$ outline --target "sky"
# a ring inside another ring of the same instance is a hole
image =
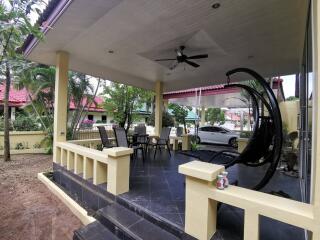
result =
[[[296,76],[294,75],[288,75],[286,76],[282,76],[281,79],[283,79],[283,87],[285,98],[287,98],[291,96],[294,96],[295,94],[295,80]]]

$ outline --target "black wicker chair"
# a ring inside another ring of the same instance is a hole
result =
[[[145,162],[145,158],[144,149],[141,145],[135,142],[129,144],[127,137],[127,134],[124,128],[120,127],[117,127],[113,128],[116,141],[118,147],[124,147],[131,148],[134,150],[133,157],[131,154],[131,156],[134,162],[137,156],[138,150],[140,150],[142,151],[143,163]]]
[[[134,133],[137,134],[136,138],[136,142],[141,145],[143,146],[145,151],[148,149],[149,141],[149,136],[150,135],[146,134],[146,126],[144,125],[139,125],[134,128]]]
[[[169,138],[171,130],[171,128],[169,127],[163,127],[159,138],[157,140],[156,138],[156,143],[151,143],[148,145],[152,145],[154,149],[155,147],[154,158],[155,158],[158,148],[161,152],[161,147],[166,145],[169,152],[170,157],[171,157],[170,146]]]
[[[96,127],[98,128],[102,144],[103,148],[112,148],[113,146],[110,141],[107,134],[106,130],[104,126],[100,126]]]

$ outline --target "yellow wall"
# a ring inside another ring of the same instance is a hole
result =
[[[300,114],[299,109],[299,104],[300,104],[299,100],[295,101],[290,101],[280,102],[279,106],[280,108],[282,120],[282,122],[286,123],[288,130],[288,132],[297,131],[298,127],[298,114]]]
[[[41,141],[45,138],[46,134],[45,132],[41,131],[23,131],[15,132],[17,131],[14,131],[10,132],[10,145],[11,149],[15,149],[17,144],[22,143],[25,148],[33,149],[34,148],[39,148],[41,144]],[[3,132],[0,132],[0,148],[3,148],[4,144],[4,136]],[[34,146],[37,145],[39,146]]]

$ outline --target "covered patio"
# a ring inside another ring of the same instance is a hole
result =
[[[171,158],[164,151],[154,159],[149,155],[144,166],[140,161],[133,167],[130,161],[131,148],[116,147],[102,150],[96,150],[97,140],[67,142],[66,138],[68,69],[90,75],[155,91],[155,136],[159,136],[162,128],[163,92],[227,83],[226,72],[233,68],[244,67],[252,68],[266,78],[299,73],[306,39],[306,25],[311,18],[308,1],[291,0],[259,1],[227,1],[212,3],[205,1],[187,1],[92,0],[89,5],[87,0],[52,0],[39,21],[46,36],[42,42],[30,36],[23,47],[26,58],[39,63],[56,66],[53,177],[54,181],[90,211],[95,210],[93,214],[97,220],[75,233],[75,239],[129,239],[239,239],[304,239],[304,229],[311,231],[313,240],[320,239],[320,165],[315,161],[319,154],[319,113],[314,114],[314,137],[312,171],[311,204],[300,202],[298,181],[285,181],[278,171],[268,186],[260,192],[237,186],[231,186],[222,192],[215,187],[216,176],[224,170],[223,166],[200,161],[175,152]],[[237,165],[228,170],[231,176],[239,180],[239,185],[244,186],[260,176],[259,172],[243,166]],[[179,60],[179,46],[185,46],[184,54],[191,55],[207,54],[209,58],[197,60],[192,64]],[[280,189],[287,190],[292,199],[266,194]],[[317,110],[319,90],[314,84],[313,107]],[[231,78],[231,82],[250,80],[247,75],[240,74]],[[171,61],[156,61],[164,58],[177,58],[174,68]],[[319,23],[316,3],[312,21]],[[318,42],[317,30],[313,28],[316,47]],[[314,58],[318,61],[318,48],[315,48]],[[219,203],[224,203],[219,209]]]

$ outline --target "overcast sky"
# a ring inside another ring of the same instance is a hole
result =
[[[283,87],[285,98],[287,98],[291,96],[294,96],[295,94],[295,80],[296,76],[294,75],[287,75],[289,76],[284,76],[280,77],[283,79]]]

